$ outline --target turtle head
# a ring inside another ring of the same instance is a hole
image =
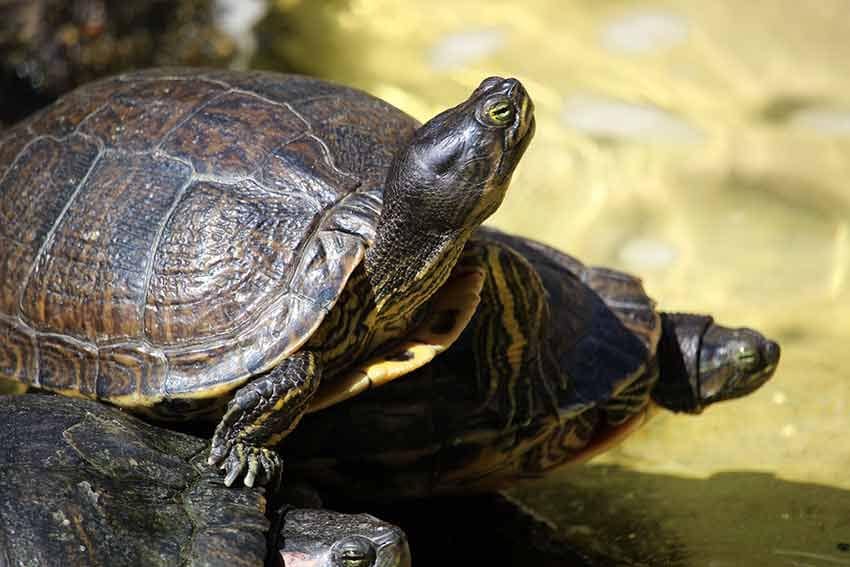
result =
[[[423,304],[444,282],[458,258],[468,237],[502,202],[513,172],[533,136],[534,128],[533,104],[521,83],[515,79],[491,77],[482,82],[464,102],[439,114],[416,130],[408,144],[400,150],[390,167],[384,191],[383,206],[376,228],[375,241],[366,253],[365,268],[373,288],[378,308],[387,312],[411,312]]]
[[[411,558],[406,536],[400,528],[367,514],[346,514],[320,509],[308,509],[294,508],[287,511],[279,539],[279,559],[286,567],[411,567]]]
[[[711,316],[662,313],[662,336],[658,350],[660,377],[652,393],[653,400],[669,410],[697,413],[712,403],[741,397],[753,392],[769,380],[778,365],[780,354],[780,346],[757,331],[747,328],[730,328],[715,324]]]
[[[533,104],[521,83],[515,79],[491,77],[484,80],[466,101],[437,115],[419,128],[407,146],[397,157],[390,171],[384,201],[387,218],[403,217],[417,225],[423,231],[444,233],[471,232],[501,204],[514,169],[531,140],[534,130]]]

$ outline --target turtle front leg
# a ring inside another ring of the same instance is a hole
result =
[[[273,447],[294,428],[308,407],[310,399],[316,390],[321,378],[320,359],[316,352],[308,351],[299,351],[265,374],[248,383],[237,391],[215,431],[208,460],[209,464],[224,469],[226,474],[225,483],[228,487],[244,472],[244,485],[252,487],[256,479],[261,484],[266,484],[280,474],[281,467],[280,458]]]

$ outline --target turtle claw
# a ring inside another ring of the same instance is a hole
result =
[[[214,445],[210,450],[210,454],[207,460],[208,465],[213,466],[218,465],[224,461],[228,454],[227,448],[222,445]]]
[[[212,451],[209,459],[210,465],[216,465],[220,463],[219,468],[225,473],[224,484],[229,487],[233,485],[239,477],[244,474],[243,483],[246,487],[269,484],[281,474],[282,467],[280,458],[276,452],[264,447],[257,447],[236,442],[230,449],[224,458]]]
[[[253,487],[257,477],[260,461],[259,457],[254,459],[249,459],[248,464],[248,469],[243,480],[245,486],[249,487]]]

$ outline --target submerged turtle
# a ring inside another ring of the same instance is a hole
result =
[[[308,417],[284,447],[299,469],[321,485],[359,498],[392,498],[439,493],[502,488],[521,478],[538,476],[567,463],[584,460],[608,448],[644,422],[651,409],[658,406],[677,412],[697,413],[710,404],[747,395],[765,383],[777,368],[780,346],[751,329],[722,327],[709,316],[658,312],[636,277],[612,269],[587,267],[575,259],[541,243],[481,228],[469,243],[461,264],[487,271],[478,311],[460,338],[446,353],[405,379]]]
[[[203,462],[208,441],[149,425],[116,409],[90,401],[39,395],[0,397],[0,497],[0,565],[127,566],[175,566],[186,565],[257,566],[278,564],[267,556],[267,545],[290,567],[410,567],[410,556],[403,531],[366,514],[340,514],[329,510],[290,508],[283,510],[283,527],[267,538],[270,523],[267,516],[264,488],[228,488]]]
[[[422,125],[384,102],[359,91],[313,79],[269,73],[181,69],[131,73],[81,87],[4,134],[0,148],[0,376],[61,394],[102,400],[159,418],[186,419],[226,408],[214,435],[208,462],[225,469],[228,486],[243,474],[245,485],[268,481],[279,468],[279,457],[270,448],[293,429],[324,379],[323,406],[420,367],[455,339],[474,311],[482,278],[472,272],[446,283],[469,235],[500,205],[513,171],[534,133],[533,106],[522,85],[514,79],[488,78],[466,100]],[[369,373],[348,375],[342,370],[382,346],[401,342],[410,359],[377,361]]]

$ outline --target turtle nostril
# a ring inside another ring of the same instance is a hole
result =
[[[772,365],[777,363],[779,359],[780,355],[780,348],[777,342],[768,340],[763,344],[762,349],[762,354],[764,359],[768,364]]]
[[[510,78],[504,80],[502,84],[500,85],[508,97],[510,97],[517,101],[527,96],[524,88],[518,79]]]

